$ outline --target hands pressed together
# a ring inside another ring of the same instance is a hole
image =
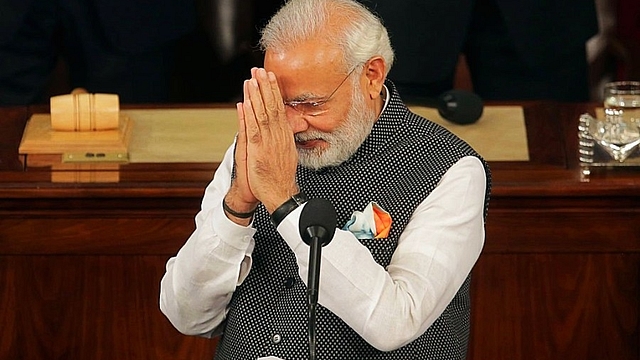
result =
[[[286,118],[285,108],[275,74],[271,72],[267,73],[264,68],[252,68],[250,79],[245,81],[243,87],[244,100],[236,105],[238,120],[238,133],[235,154],[235,166],[236,176],[225,198],[226,204],[236,212],[252,212],[261,202],[271,214],[277,207],[299,191],[295,177],[298,159],[293,133]],[[237,223],[248,224],[250,220],[230,217]]]

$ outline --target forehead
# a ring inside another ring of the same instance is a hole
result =
[[[282,92],[285,99],[294,97],[301,93],[326,90],[324,84],[332,84],[332,79],[344,76],[344,70],[343,55],[337,46],[324,43],[320,41],[306,41],[290,49],[275,51],[268,49],[265,53],[264,67],[275,74]]]

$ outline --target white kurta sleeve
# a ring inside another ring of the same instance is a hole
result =
[[[187,335],[214,336],[225,318],[228,304],[235,289],[246,277],[251,267],[251,254],[255,244],[253,238],[255,229],[238,225],[229,220],[222,209],[221,203],[230,185],[231,173],[233,162],[233,146],[227,152],[211,183],[205,190],[201,210],[196,216],[196,229],[175,256],[168,260],[165,273],[161,281],[160,296],[160,308],[176,329]]]

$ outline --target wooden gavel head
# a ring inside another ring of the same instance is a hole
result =
[[[117,94],[99,94],[88,93],[82,89],[76,89],[70,94],[55,96],[50,98],[51,126],[54,131],[90,131],[113,130],[118,129],[119,125],[119,98]]]

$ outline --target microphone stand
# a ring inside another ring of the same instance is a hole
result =
[[[316,317],[319,286],[320,268],[321,248],[319,236],[313,236],[311,240],[309,258],[308,281],[308,297],[309,315],[308,324],[309,346],[309,360],[316,360]]]
[[[307,290],[309,311],[308,331],[309,337],[309,360],[316,360],[316,316],[319,287],[321,253],[321,249],[331,241],[335,233],[337,220],[335,209],[330,201],[320,198],[315,198],[308,201],[302,211],[300,216],[299,227],[300,234],[303,241],[310,246],[309,255]]]

